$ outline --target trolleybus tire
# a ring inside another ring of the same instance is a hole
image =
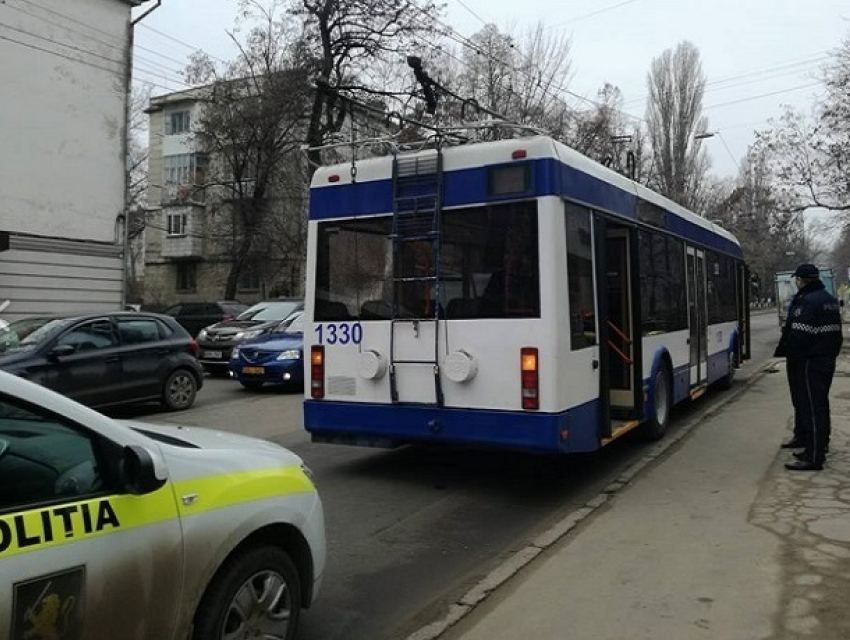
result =
[[[195,614],[192,640],[222,640],[233,637],[272,637],[290,640],[295,637],[301,609],[301,589],[297,570],[289,555],[281,548],[269,544],[250,548],[229,559],[219,570],[209,585]]]
[[[727,390],[731,388],[733,383],[737,362],[735,347],[729,349],[727,353],[727,373],[717,381],[716,388],[722,390]]]
[[[653,388],[654,410],[653,415],[643,424],[643,434],[646,439],[654,441],[659,440],[665,435],[670,419],[672,404],[672,388],[670,376],[666,365],[662,365],[657,371],[654,380]]]

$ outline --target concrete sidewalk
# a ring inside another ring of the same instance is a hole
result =
[[[408,640],[566,640],[728,640],[785,639],[850,640],[850,356],[842,354],[831,395],[833,433],[826,468],[820,472],[788,472],[783,465],[791,456],[778,443],[790,435],[792,412],[782,360],[733,394],[725,405],[703,419],[676,432],[673,445],[663,442],[595,500],[527,546],[456,603],[445,619],[413,634]]]

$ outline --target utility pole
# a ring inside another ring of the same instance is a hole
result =
[[[129,141],[132,119],[133,57],[135,26],[154,11],[161,6],[162,0],[156,0],[156,4],[146,10],[136,18],[128,21],[125,57],[125,114],[122,151],[125,162],[124,175],[124,182],[123,211],[119,214],[118,219],[121,223],[115,227],[120,228],[120,237],[115,239],[122,242],[121,258],[122,264],[121,305],[122,310],[126,305],[128,265],[127,261],[131,256],[129,249],[130,235],[130,196],[131,178],[130,174],[131,164]]]

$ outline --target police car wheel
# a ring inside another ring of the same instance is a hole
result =
[[[209,586],[196,612],[192,640],[224,640],[232,638],[279,638],[283,640],[291,640],[296,634],[301,608],[301,593],[297,570],[288,554],[280,548],[272,546],[260,546],[248,550],[231,559],[221,568]]]
[[[197,392],[197,381],[192,373],[185,369],[177,369],[170,374],[166,380],[162,392],[162,403],[169,410],[182,410],[190,408],[194,402]]]

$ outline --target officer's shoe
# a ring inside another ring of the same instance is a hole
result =
[[[811,459],[798,459],[785,464],[785,469],[793,471],[819,471],[823,469],[823,465],[814,463]]]
[[[781,443],[781,449],[791,449],[804,448],[805,444],[800,440],[796,438],[793,438]]]

